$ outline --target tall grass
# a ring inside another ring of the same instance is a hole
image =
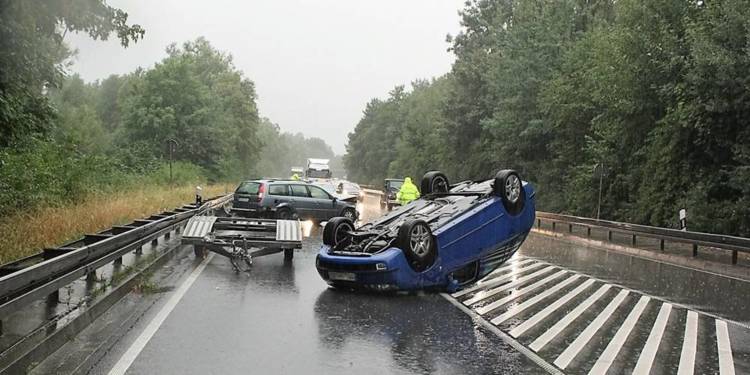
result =
[[[97,232],[119,224],[124,224],[138,218],[146,217],[159,212],[172,209],[193,201],[195,191],[193,185],[171,188],[166,186],[152,185],[136,189],[109,193],[91,193],[79,202],[39,208],[16,212],[4,217],[0,217],[0,264],[4,264],[13,260],[36,253],[42,248],[55,246],[80,237],[84,234]],[[207,198],[221,194],[232,187],[225,185],[215,185],[203,187],[203,196]]]

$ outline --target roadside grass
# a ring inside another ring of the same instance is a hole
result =
[[[53,247],[81,237],[87,233],[92,233],[107,229],[115,225],[125,224],[135,219],[146,217],[156,213],[175,208],[194,201],[194,186],[187,186],[170,188],[166,186],[148,186],[141,189],[105,194],[93,194],[83,201],[73,204],[38,208],[0,218],[0,264],[4,264],[20,258],[34,254],[46,247]],[[203,196],[207,198],[224,194],[226,189],[233,189],[228,185],[211,185],[203,188]]]

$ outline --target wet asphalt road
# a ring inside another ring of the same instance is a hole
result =
[[[358,372],[365,374],[487,374],[546,373],[541,368],[438,294],[392,295],[357,294],[329,289],[315,271],[314,260],[320,244],[320,228],[314,228],[292,261],[284,261],[281,254],[256,259],[251,272],[236,274],[226,259],[215,255],[127,370],[128,374],[232,374],[241,373],[276,374],[340,374]],[[515,258],[472,291],[452,297],[528,348],[562,319],[578,312],[578,317],[534,351],[545,361],[568,373],[586,373],[597,369],[617,373],[631,373],[645,353],[652,352],[653,373],[675,373],[684,361],[686,343],[692,343],[696,349],[693,355],[695,373],[726,373],[727,355],[721,348],[721,321],[727,321],[732,367],[738,373],[750,373],[750,336],[748,328],[748,283],[602,250],[590,249],[547,237],[531,235]],[[127,337],[93,372],[106,373],[135,338]],[[364,211],[366,218],[378,214],[377,203],[368,201]],[[696,315],[694,340],[687,340],[692,313]],[[581,308],[601,287],[606,289],[590,307]],[[662,321],[664,328],[657,341],[650,339]],[[626,293],[608,316],[606,307]],[[667,303],[671,309],[663,320],[659,315]],[[577,338],[587,330],[592,333],[587,342]],[[659,345],[647,351],[649,340]],[[143,329],[142,324],[133,328],[134,335]],[[560,302],[555,311],[543,313]],[[598,319],[603,324],[592,329]],[[612,361],[601,360],[610,354]]]
[[[226,258],[215,256],[128,369],[127,374],[351,374],[355,372],[366,374],[470,374],[543,373],[536,365],[486,329],[479,327],[466,315],[438,294],[390,295],[357,294],[330,289],[317,273],[313,262],[321,243],[321,228],[314,228],[292,261],[284,261],[281,253],[255,259],[251,273],[236,274]],[[124,347],[110,354],[93,372],[106,373],[122,354]],[[379,214],[378,202],[370,197],[366,208],[362,206],[365,218]]]

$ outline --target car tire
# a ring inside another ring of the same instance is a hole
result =
[[[344,217],[334,217],[327,222],[323,231],[323,242],[324,244],[332,247],[338,245],[347,239],[345,232],[352,231],[355,229],[352,221]]]
[[[526,193],[520,176],[515,170],[501,170],[496,175],[493,185],[493,194],[500,197],[507,212],[511,215],[517,215],[521,213],[525,206]]]
[[[435,193],[446,193],[450,190],[450,186],[449,181],[446,175],[439,171],[430,171],[425,174],[422,179],[420,186],[421,194],[424,195]]]
[[[400,248],[406,257],[410,265],[415,271],[420,272],[430,268],[434,264],[437,257],[437,246],[435,237],[432,234],[431,229],[427,223],[423,220],[406,220],[399,228],[397,237],[395,243],[396,247]]]
[[[283,220],[289,220],[293,219],[293,214],[290,208],[281,208],[276,211],[276,219]]]
[[[357,219],[357,213],[355,209],[351,208],[347,208],[342,211],[342,217],[349,219],[351,222],[355,222]]]

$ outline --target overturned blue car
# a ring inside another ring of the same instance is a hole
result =
[[[337,288],[385,291],[428,289],[454,291],[484,277],[513,255],[525,239],[534,223],[535,215],[535,192],[532,185],[522,180],[518,173],[512,170],[500,170],[493,179],[482,181],[467,181],[451,184],[446,176],[438,171],[427,172],[421,182],[422,197],[356,229],[352,220],[340,217],[331,219],[324,228],[323,245],[316,259],[316,267],[322,278],[330,285]]]

